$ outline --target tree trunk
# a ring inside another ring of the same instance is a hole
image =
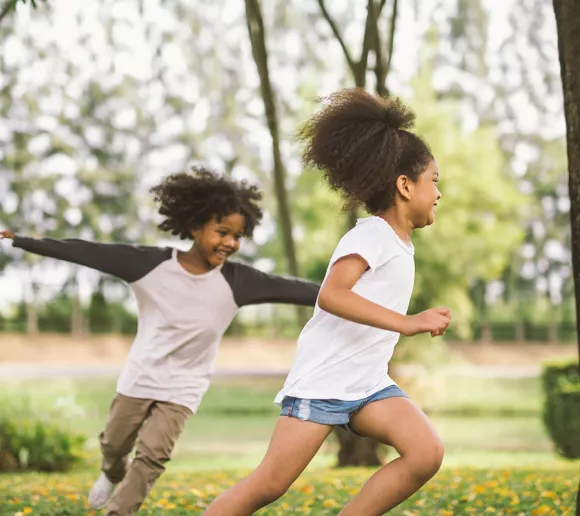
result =
[[[522,344],[525,340],[525,327],[523,323],[524,322],[518,321],[516,324],[516,341]]]
[[[27,302],[27,334],[31,336],[37,335],[39,332],[38,311],[36,301],[37,303],[37,291],[36,284],[32,280],[30,284],[29,294],[29,298]]]
[[[4,18],[14,9],[15,9],[15,4],[14,0],[7,0],[0,8],[0,22]]]
[[[553,0],[557,26],[559,54],[564,100],[564,108],[567,131],[567,147],[569,178],[569,192],[571,204],[570,215],[571,219],[572,245],[572,262],[575,291],[578,351],[580,356],[580,36],[580,0]],[[576,515],[580,516],[580,486],[579,484],[576,507]]]
[[[278,119],[274,92],[270,81],[265,29],[259,0],[245,0],[247,25],[253,54],[260,80],[261,93],[265,108],[267,123],[272,140],[272,146],[274,173],[274,182],[278,211],[278,216],[282,229],[283,244],[289,271],[292,276],[299,276],[299,271],[292,230],[292,221],[285,181],[286,177],[286,171],[281,157]],[[297,307],[299,320],[303,325],[306,321],[306,313],[303,307]]]
[[[567,131],[567,146],[569,177],[569,192],[571,204],[570,214],[571,220],[572,244],[572,260],[576,307],[576,316],[578,332],[578,350],[580,356],[580,36],[580,2],[576,0],[554,0],[554,7],[556,16],[560,62],[564,97],[564,107]]]
[[[373,51],[375,55],[375,70],[376,81],[375,90],[379,95],[388,96],[386,81],[392,58],[397,15],[397,0],[394,0],[390,23],[389,45],[385,53],[383,48],[378,25],[380,16],[386,0],[367,0],[367,14],[360,58],[355,60],[340,32],[339,28],[327,9],[324,0],[318,0],[322,15],[328,23],[335,37],[342,49],[356,87],[365,89],[367,81],[367,69],[369,53]],[[337,430],[335,431],[340,447],[338,459],[338,466],[376,466],[381,464],[378,449],[379,444],[375,441]],[[347,229],[353,228],[356,224],[358,216],[358,211],[355,207],[347,211]]]
[[[372,439],[363,438],[342,430],[336,430],[335,433],[339,442],[340,447],[338,457],[338,467],[363,466],[381,466],[382,462],[378,454],[378,443]]]
[[[82,336],[85,332],[85,326],[84,319],[80,302],[79,293],[79,287],[77,279],[75,274],[72,280],[71,289],[71,300],[72,304],[71,323],[71,335],[78,337],[78,336]]]

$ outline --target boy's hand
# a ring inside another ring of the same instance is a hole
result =
[[[449,308],[445,307],[440,307],[427,310],[415,315],[405,317],[405,322],[402,334],[406,336],[412,336],[421,333],[429,332],[432,337],[444,335],[447,328],[451,320],[451,312]]]
[[[16,235],[12,232],[8,230],[0,230],[0,240],[3,239],[9,239],[13,240],[15,236]]]

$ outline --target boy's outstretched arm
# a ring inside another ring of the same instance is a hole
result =
[[[224,264],[222,272],[233,292],[235,301],[238,306],[268,303],[282,303],[309,306],[314,306],[321,286],[309,280],[290,277],[285,277],[264,273],[252,267],[238,262],[229,261]]]
[[[96,243],[78,239],[62,239],[62,240],[47,238],[38,239],[20,236],[8,230],[0,230],[0,238],[13,240],[13,246],[38,255],[49,257],[89,267],[112,275],[130,283],[138,280],[164,260],[168,250],[154,247],[139,247],[126,244],[108,243]]]

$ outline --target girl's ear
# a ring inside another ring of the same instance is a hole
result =
[[[399,175],[396,181],[396,187],[399,194],[405,199],[410,200],[411,198],[411,181],[408,177],[404,175]]]

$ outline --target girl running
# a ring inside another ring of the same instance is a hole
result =
[[[443,458],[443,445],[435,430],[423,412],[405,394],[388,375],[388,364],[400,334],[410,336],[429,331],[433,337],[444,334],[452,318],[448,308],[434,308],[415,315],[406,315],[414,282],[414,249],[411,241],[412,231],[433,224],[437,205],[441,196],[436,184],[439,177],[437,164],[425,141],[409,131],[414,121],[414,114],[400,102],[373,96],[360,89],[346,89],[329,96],[325,107],[305,124],[299,137],[305,144],[304,163],[322,170],[331,188],[341,191],[349,205],[362,205],[372,216],[362,219],[340,241],[330,261],[313,316],[300,334],[294,365],[275,402],[281,406],[280,417],[263,461],[251,475],[217,498],[206,511],[205,516],[247,516],[281,497],[310,462],[335,426],[395,447],[400,456],[377,471],[339,514],[343,516],[378,516],[395,507],[414,493],[438,471]]]
[[[262,196],[257,186],[231,180],[200,167],[191,174],[171,175],[151,190],[164,218],[158,228],[184,239],[193,239],[193,244],[187,253],[168,248],[95,243],[79,240],[36,239],[19,236],[7,230],[0,231],[0,238],[13,239],[13,246],[30,252],[87,266],[120,278],[129,284],[137,299],[139,315],[138,331],[119,379],[106,427],[99,437],[102,453],[102,472],[89,493],[89,504],[94,508],[108,507],[108,516],[128,516],[136,512],[170,459],[174,445],[189,416],[196,411],[209,386],[219,343],[239,307],[258,303],[288,303],[311,306],[315,304],[319,286],[311,282],[266,274],[246,265],[228,260],[239,248],[242,236],[250,237],[263,214],[258,204]],[[128,456],[137,442],[134,461],[128,462]]]

